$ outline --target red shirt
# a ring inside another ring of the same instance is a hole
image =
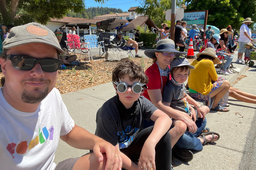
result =
[[[148,78],[147,89],[145,89],[142,95],[147,98],[147,99],[151,101],[148,94],[147,90],[161,89],[161,92],[163,92],[163,89],[167,81],[168,76],[167,74],[163,75],[163,73],[160,77],[160,73],[158,65],[155,63],[151,65],[145,72]],[[171,80],[171,75],[169,75],[169,79]]]

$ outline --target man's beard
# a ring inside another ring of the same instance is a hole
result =
[[[23,102],[33,104],[41,102],[48,94],[49,87],[48,89],[48,87],[43,90],[45,91],[39,91],[39,88],[35,88],[34,90],[34,94],[32,91],[32,93],[25,90],[23,92],[21,97]]]

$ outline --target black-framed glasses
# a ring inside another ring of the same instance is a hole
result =
[[[9,59],[12,63],[13,67],[14,67],[19,70],[28,71],[33,69],[37,63],[39,63],[41,67],[44,72],[54,72],[58,70],[61,63],[62,62],[58,59],[52,58],[36,58],[31,56],[25,55],[16,55],[10,54],[12,55],[7,55],[7,59]]]
[[[144,88],[147,88],[146,84],[138,82],[136,82],[131,85],[129,85],[125,82],[119,81],[121,82],[114,82],[115,86],[116,84],[117,90],[118,92],[123,93],[127,91],[129,87],[130,88],[131,88],[134,93],[138,94],[142,92],[143,92]]]

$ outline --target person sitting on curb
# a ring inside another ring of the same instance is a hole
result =
[[[187,162],[193,159],[193,153],[186,149],[176,149],[174,146],[179,139],[185,132],[188,128],[191,133],[195,133],[197,131],[197,127],[194,121],[184,112],[182,112],[169,106],[164,105],[162,101],[163,91],[164,88],[168,79],[171,79],[170,70],[170,65],[172,61],[175,57],[175,55],[180,55],[185,53],[176,50],[175,47],[174,41],[170,39],[165,39],[157,42],[156,49],[151,49],[145,50],[145,55],[153,59],[153,63],[145,72],[148,78],[148,82],[147,84],[148,88],[144,90],[143,96],[150,100],[153,104],[161,110],[165,112],[168,116],[174,119],[173,126],[169,132],[171,136],[171,147],[172,145],[174,155]],[[145,122],[143,126],[148,126],[152,125],[152,122]],[[200,112],[204,112],[204,111],[202,106],[199,110]]]
[[[256,104],[256,95],[251,94],[241,91],[237,88],[231,87],[229,81],[223,79],[218,77],[214,64],[218,64],[220,62],[218,58],[214,49],[212,48],[206,48],[203,52],[196,54],[197,58],[193,61],[191,65],[195,67],[191,72],[188,79],[189,93],[190,96],[197,100],[201,100],[207,103],[211,110],[220,111],[226,112],[229,111],[227,101],[229,96],[241,101]]]
[[[171,155],[170,136],[167,132],[171,125],[172,121],[165,113],[158,109],[149,101],[144,97],[140,95],[146,87],[147,78],[143,71],[143,69],[135,64],[131,59],[122,59],[120,62],[112,72],[112,81],[116,91],[116,95],[104,103],[102,107],[98,110],[96,119],[97,125],[95,134],[110,142],[110,143],[119,147],[122,154],[123,168],[128,169],[169,170],[171,169]],[[142,122],[146,119],[150,119],[155,122],[154,126],[143,129]]]
[[[129,37],[127,41],[126,41],[123,36],[123,33],[121,32],[120,31],[114,39],[113,39],[111,43],[120,48],[124,50],[136,49],[135,50],[135,57],[141,57],[138,54],[138,50],[139,46],[137,42],[134,40],[130,38]]]
[[[184,135],[183,134],[177,143],[176,142],[176,147],[180,148],[187,149],[194,151],[200,151],[203,149],[203,145],[217,141],[220,137],[220,135],[214,132],[202,133],[206,126],[206,121],[205,114],[211,110],[207,107],[205,107],[205,113],[197,112],[197,108],[204,107],[201,105],[187,94],[186,95],[186,90],[185,83],[187,80],[190,70],[195,68],[190,65],[189,61],[185,58],[177,57],[172,61],[171,66],[171,73],[172,79],[168,80],[164,88],[163,95],[163,102],[166,106],[170,106],[173,108],[181,111],[187,113],[196,124],[198,128],[196,132],[192,133],[187,130]]]
[[[10,30],[10,34],[3,43],[3,53],[0,59],[2,70],[5,77],[5,81],[0,81],[4,84],[0,91],[0,161],[1,169],[11,170],[28,169],[53,169],[57,170],[70,169],[76,170],[87,169],[121,169],[122,163],[121,157],[119,149],[115,147],[108,142],[92,134],[75,124],[68,111],[62,99],[58,89],[54,88],[57,77],[57,73],[60,63],[58,55],[62,50],[54,33],[45,26],[37,23],[27,23],[29,24],[14,27]],[[56,165],[54,162],[55,155],[60,139],[73,147],[81,149],[90,149],[94,152],[81,157],[66,159]]]

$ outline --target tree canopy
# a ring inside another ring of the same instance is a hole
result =
[[[83,0],[0,0],[0,20],[3,24],[8,25],[16,25],[26,23],[32,21],[36,21],[41,23],[44,24],[51,18],[60,18],[64,16],[67,12],[71,10],[75,12],[79,12],[85,10],[84,8],[84,4]]]

